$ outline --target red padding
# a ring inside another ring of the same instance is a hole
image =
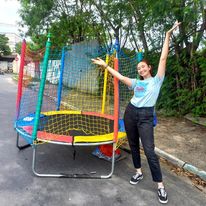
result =
[[[37,138],[41,140],[56,141],[61,142],[72,143],[73,139],[73,137],[71,136],[61,135],[50,133],[43,131],[38,131],[37,134]],[[21,128],[25,130],[25,131],[31,135],[33,130],[33,126],[24,126]]]

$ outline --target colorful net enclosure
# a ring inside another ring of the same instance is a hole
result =
[[[17,131],[17,143],[19,135],[25,139],[28,144],[34,146],[43,143],[50,143],[68,145],[93,145],[114,144],[113,155],[117,144],[121,142],[126,136],[122,119],[124,109],[132,95],[129,91],[127,87],[114,78],[102,67],[92,64],[91,59],[98,57],[105,59],[108,64],[116,70],[119,70],[122,74],[133,78],[135,74],[136,59],[135,55],[128,57],[124,55],[117,55],[115,51],[109,55],[103,51],[101,46],[98,41],[93,39],[77,42],[68,47],[65,47],[60,50],[53,48],[49,37],[45,49],[34,52],[28,48],[25,41],[23,41],[21,55],[21,61],[18,80],[18,90],[16,106],[16,116],[15,127]]]

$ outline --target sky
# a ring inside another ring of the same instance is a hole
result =
[[[19,34],[18,29],[18,27],[17,22],[21,20],[20,19],[18,12],[18,9],[20,9],[20,3],[16,0],[0,0],[0,32],[10,32],[14,33]],[[5,24],[10,24],[7,26],[3,25]]]

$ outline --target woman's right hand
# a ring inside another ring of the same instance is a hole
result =
[[[94,64],[102,66],[109,71],[111,75],[115,77],[125,84],[130,87],[132,86],[132,82],[131,79],[122,75],[117,71],[112,68],[113,67],[108,66],[106,62],[100,58],[95,58],[97,59],[91,59]]]
[[[91,59],[93,63],[101,66],[107,67],[108,66],[105,61],[100,58],[95,58],[97,59]]]

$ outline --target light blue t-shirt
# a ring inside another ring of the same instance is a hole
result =
[[[134,90],[134,94],[131,100],[131,102],[134,106],[139,108],[142,107],[153,107],[156,103],[157,99],[159,95],[160,89],[162,85],[164,78],[164,77],[161,78],[156,75],[155,77],[151,77],[143,80],[135,79],[131,79],[132,83],[132,86],[128,88],[131,90]]]

